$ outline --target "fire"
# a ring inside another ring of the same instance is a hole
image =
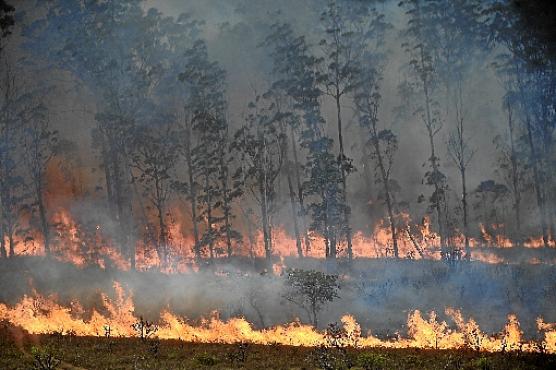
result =
[[[344,315],[341,319],[344,344],[359,347],[416,348],[455,349],[466,348],[490,352],[519,350],[526,351],[537,351],[541,349],[549,353],[556,353],[556,323],[545,323],[540,317],[537,321],[538,330],[545,334],[541,344],[525,340],[516,316],[510,315],[502,332],[492,335],[485,334],[473,319],[465,320],[460,310],[448,308],[445,313],[456,324],[453,328],[444,321],[440,321],[435,313],[431,312],[426,319],[418,309],[409,313],[407,323],[408,329],[406,337],[399,337],[394,340],[383,340],[369,333],[362,335],[360,326],[352,315]],[[0,319],[21,327],[30,333],[39,334],[57,333],[84,336],[118,336],[127,337],[138,336],[137,325],[144,320],[135,314],[132,294],[127,294],[120,284],[114,283],[116,298],[112,300],[105,294],[101,292],[103,308],[97,309],[93,308],[88,316],[79,302],[73,302],[68,306],[59,305],[55,296],[43,297],[35,292],[32,296],[25,296],[13,308],[0,303]],[[217,312],[195,324],[165,309],[154,325],[153,333],[160,339],[176,339],[193,342],[212,343],[230,343],[247,342],[257,344],[277,344],[299,346],[314,346],[327,345],[326,332],[296,321],[286,324],[257,330],[246,319],[239,317],[224,321],[220,319]]]
[[[96,265],[104,269],[109,265],[125,271],[131,268],[129,258],[123,255],[116,242],[111,239],[100,224],[85,225],[76,221],[70,211],[64,208],[58,208],[50,217],[53,228],[50,245],[52,256],[62,261],[81,267]],[[167,243],[164,247],[168,256],[168,264],[163,264],[153,238],[154,226],[145,226],[141,234],[135,241],[135,253],[136,269],[142,271],[153,269],[167,273],[186,273],[199,270],[193,249],[195,242],[186,221],[181,219],[179,209],[173,209],[169,212],[171,216],[167,226]],[[431,220],[427,216],[417,223],[412,221],[409,213],[401,213],[396,216],[396,233],[400,258],[441,260],[440,247],[440,237],[431,227]],[[383,258],[394,257],[391,230],[386,220],[382,220],[374,226],[372,233],[357,231],[352,235],[353,254],[355,258]],[[469,238],[469,243],[472,249],[471,260],[494,264],[511,262],[496,253],[497,249],[515,247],[510,239],[503,234],[504,225],[492,225],[488,227],[480,224],[481,238]],[[297,256],[296,240],[282,227],[272,227],[272,254],[281,260],[273,265],[273,272],[279,275],[284,267],[284,258]],[[14,241],[17,255],[44,255],[44,242],[41,233],[37,232],[26,237],[16,234]],[[259,229],[254,236],[252,243],[237,243],[233,248],[233,255],[260,258],[265,256],[263,233]],[[325,257],[323,237],[313,232],[309,236],[311,247],[308,251],[303,241],[304,256],[319,259]],[[449,246],[456,249],[464,250],[465,236],[457,231],[446,241]],[[522,244],[525,248],[539,248],[543,246],[542,238],[526,238]],[[225,256],[218,252],[227,248],[217,245],[215,249],[217,259]],[[345,255],[345,242],[338,246],[340,256]],[[532,257],[528,263],[542,263],[538,258]]]

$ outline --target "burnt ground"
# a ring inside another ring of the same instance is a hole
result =
[[[6,370],[13,369],[49,369],[44,364],[50,359],[56,369],[208,369],[340,369],[440,369],[445,370],[456,369],[556,369],[556,355],[516,353],[485,353],[468,350],[370,349],[349,349],[344,352],[336,350],[281,346],[211,344],[189,343],[173,340],[160,341],[155,339],[86,337],[63,336],[59,335],[30,335],[19,329],[0,323],[0,369]]]

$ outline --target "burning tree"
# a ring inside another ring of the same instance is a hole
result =
[[[136,171],[134,179],[142,185],[144,197],[149,200],[150,206],[154,207],[158,224],[157,252],[163,267],[167,266],[169,262],[168,231],[166,216],[171,189],[172,170],[177,161],[176,138],[174,124],[162,122],[158,124],[135,128],[139,131],[133,135],[133,142],[134,148],[131,158],[131,164]]]
[[[440,241],[442,258],[447,258],[445,223],[445,214],[446,177],[440,167],[440,158],[438,157],[435,139],[443,125],[437,103],[434,99],[434,90],[437,77],[434,61],[434,47],[429,36],[433,31],[429,28],[433,25],[426,7],[433,4],[423,4],[418,0],[401,2],[406,8],[410,18],[407,29],[403,32],[409,41],[403,44],[410,57],[409,66],[420,94],[424,100],[415,113],[421,117],[428,137],[430,153],[428,160],[430,169],[425,173],[424,180],[426,184],[433,187],[433,192],[429,198],[430,207],[435,211]]]
[[[367,44],[368,21],[372,19],[369,6],[343,2],[341,7],[336,1],[331,0],[321,15],[321,22],[325,35],[319,42],[324,54],[324,67],[321,81],[323,93],[334,100],[336,110],[339,152],[337,161],[341,176],[343,212],[343,229],[347,243],[347,252],[349,261],[353,258],[351,228],[349,220],[350,216],[350,210],[347,200],[347,177],[354,169],[351,159],[345,155],[342,118],[342,99],[354,89],[363,61],[363,57]]]
[[[335,158],[331,151],[333,141],[324,134],[324,119],[321,114],[319,99],[321,93],[317,85],[322,77],[318,71],[319,60],[310,54],[304,38],[295,36],[289,25],[285,24],[274,24],[272,28],[272,32],[266,39],[267,45],[272,49],[275,71],[281,74],[282,78],[280,84],[294,102],[294,108],[299,112],[304,124],[301,139],[301,147],[305,149],[307,153],[305,168],[307,178],[303,185],[303,191],[312,201],[308,207],[312,216],[311,230],[321,233],[324,237],[326,257],[334,260],[337,255],[337,246],[343,232],[344,216],[347,211],[341,186],[342,177]]]
[[[209,61],[205,43],[199,40],[186,53],[187,62],[185,70],[180,75],[180,80],[186,84],[190,90],[189,110],[191,111],[191,132],[199,139],[195,146],[186,148],[186,153],[190,154],[190,188],[196,196],[196,203],[200,211],[195,222],[204,222],[205,226],[203,234],[200,238],[195,254],[200,255],[200,248],[207,246],[211,261],[215,256],[215,243],[224,235],[229,257],[232,253],[232,239],[240,239],[240,234],[232,228],[231,220],[233,216],[231,212],[231,201],[241,194],[237,187],[231,188],[227,186],[232,174],[229,168],[230,164],[228,145],[228,122],[225,116],[226,101],[224,97],[225,71],[219,67],[217,63]]]

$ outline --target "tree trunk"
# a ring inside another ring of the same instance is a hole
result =
[[[511,177],[514,199],[514,211],[517,239],[514,235],[514,242],[517,246],[521,246],[522,243],[521,238],[521,191],[519,181],[519,170],[517,158],[517,154],[515,148],[514,125],[512,117],[513,116],[511,106],[507,105],[508,115],[508,124],[510,140],[510,151],[511,173]]]
[[[107,152],[105,139],[104,134],[101,134],[102,146],[102,159],[104,166],[106,189],[107,199],[108,203],[107,205],[110,212],[113,218],[117,218],[114,211],[114,201],[113,188],[112,175],[110,169],[110,164],[109,157]]]
[[[36,190],[37,192],[37,200],[42,231],[44,239],[44,245],[46,257],[50,255],[50,233],[47,216],[42,194],[42,186],[39,185]]]
[[[384,187],[385,197],[387,208],[390,227],[392,236],[393,250],[395,258],[399,258],[399,252],[396,227],[390,190],[389,181],[389,176],[384,165],[384,161],[380,147],[376,125],[374,120],[372,124],[373,135],[372,139],[375,149],[375,153],[378,163],[381,174],[382,182]]]
[[[292,176],[292,164],[289,158],[287,148],[287,139],[285,139],[280,142],[282,157],[286,158],[287,164],[286,172],[290,202],[291,209],[294,226],[294,233],[296,240],[296,245],[298,256],[299,258],[303,258],[303,253],[302,242],[300,233],[299,229],[298,220],[299,215],[297,211],[295,189],[294,191]],[[286,129],[282,121],[280,126],[282,135],[287,138],[287,134]]]
[[[303,258],[303,254],[302,243],[298,223],[298,218],[299,216],[297,210],[295,197],[295,193],[293,187],[290,170],[288,167],[287,174],[287,179],[289,192],[290,202],[293,220],[294,226],[294,232],[296,240],[297,253],[299,258]]]
[[[189,184],[189,196],[191,204],[192,223],[194,239],[194,243],[195,243],[193,248],[197,262],[201,261],[201,251],[199,239],[199,235],[197,215],[197,198],[195,182],[194,177],[194,172],[191,151],[191,137],[192,133],[191,129],[191,125],[188,121],[186,129],[187,131],[185,140],[186,140],[185,156],[187,167],[188,176]]]
[[[465,254],[466,254],[465,258],[469,261],[471,257],[471,253],[469,237],[468,214],[467,192],[466,175],[466,170],[464,166],[460,170],[461,175],[462,189],[462,197],[463,219],[464,228],[465,248]]]
[[[439,235],[442,259],[447,257],[447,252],[445,244],[445,239],[443,223],[443,215],[440,196],[441,192],[440,185],[436,179],[434,182],[434,192],[436,196],[434,203],[435,209],[436,210]],[[435,173],[439,171],[434,142],[434,135],[430,111],[430,103],[427,84],[425,83],[424,85],[427,121],[427,129],[431,153],[430,160],[432,168]]]
[[[340,151],[338,163],[339,163],[340,170],[342,182],[342,200],[344,204],[344,225],[346,237],[347,245],[348,260],[352,261],[353,257],[352,242],[350,222],[350,213],[347,201],[347,176],[345,172],[344,165],[345,156],[344,149],[342,131],[341,111],[340,98],[340,93],[337,88],[335,97],[337,113],[338,134]]]
[[[5,244],[5,239],[4,226],[3,221],[0,220],[0,256],[5,259],[7,258],[7,252]]]
[[[533,169],[535,190],[537,203],[539,209],[540,215],[541,226],[543,243],[545,248],[549,248],[549,240],[546,216],[546,209],[544,200],[543,196],[543,192],[538,165],[538,157],[535,145],[534,144],[531,124],[529,116],[526,117],[527,138],[531,153],[531,160]]]
[[[212,264],[214,261],[214,240],[213,236],[212,215],[212,208],[210,192],[209,183],[209,175],[205,168],[205,188],[206,196],[207,218],[207,232],[209,239],[209,248],[210,260]]]
[[[303,234],[305,245],[305,249],[306,255],[310,250],[311,245],[305,218],[306,211],[304,205],[304,201],[303,190],[298,170],[299,164],[297,153],[297,149],[294,130],[290,127],[290,134],[292,150],[294,161],[295,170],[294,174],[295,176],[298,193],[298,198],[300,210],[300,216],[301,226]]]
[[[224,220],[226,231],[226,235],[227,257],[230,258],[232,257],[231,226],[230,219],[230,206],[229,202],[228,179],[228,171],[226,166],[224,162],[224,150],[225,145],[221,142],[220,149],[220,167],[223,197],[223,202]]]
[[[271,231],[269,226],[268,217],[268,211],[267,198],[266,194],[263,174],[259,173],[259,190],[261,197],[261,215],[263,230],[264,245],[265,251],[265,255],[268,268],[271,266],[272,249],[271,242]]]
[[[15,245],[13,237],[13,232],[10,231],[8,236],[9,248],[9,257],[12,258],[15,256]]]

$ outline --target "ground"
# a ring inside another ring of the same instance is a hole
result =
[[[57,369],[223,369],[319,369],[330,363],[329,369],[475,369],[556,369],[556,356],[537,354],[511,353],[484,353],[467,350],[457,351],[404,349],[400,350],[382,349],[349,350],[345,353],[332,350],[283,346],[239,345],[189,343],[177,341],[159,341],[155,339],[142,340],[138,338],[108,338],[49,335],[30,335],[17,328],[2,323],[0,330],[0,369],[25,369],[44,370],[49,369],[45,364],[50,356]],[[37,363],[38,359],[43,363],[42,367]]]

